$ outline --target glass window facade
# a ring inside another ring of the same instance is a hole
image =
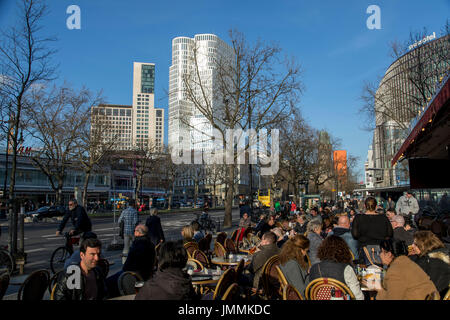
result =
[[[141,92],[144,93],[154,93],[154,84],[155,70],[155,66],[153,65],[142,65],[141,74]]]

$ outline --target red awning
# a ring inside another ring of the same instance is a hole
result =
[[[416,141],[419,136],[422,132],[427,130],[427,126],[430,126],[435,116],[450,97],[450,82],[448,76],[443,86],[438,93],[434,98],[429,106],[415,126],[407,138],[403,143],[401,147],[392,160],[391,163],[393,166],[408,150],[414,141]]]

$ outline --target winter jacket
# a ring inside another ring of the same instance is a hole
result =
[[[398,199],[396,206],[396,213],[405,216],[409,216],[410,212],[414,215],[418,213],[419,209],[419,205],[417,199],[411,196],[409,199],[405,194]]]
[[[410,258],[420,266],[431,279],[434,284],[440,293],[442,298],[448,290],[450,283],[450,260],[448,251],[446,248],[442,248],[431,251],[421,257],[417,256],[410,256]]]
[[[261,250],[253,254],[251,263],[248,268],[250,272],[254,274],[253,287],[258,289],[259,284],[259,280],[262,274],[262,268],[269,258],[280,253],[280,250],[275,243],[267,245],[261,246]]]
[[[152,273],[155,262],[155,246],[149,238],[145,236],[137,237],[133,242],[129,250],[127,258],[123,266],[122,271],[131,271],[136,272],[141,275],[144,280],[148,280]]]
[[[358,240],[359,246],[362,247],[369,245],[379,245],[381,240],[392,238],[393,234],[392,226],[389,220],[386,215],[376,214],[378,215],[364,214],[359,214],[355,216],[352,225],[352,235],[354,239]]]
[[[308,282],[308,275],[307,271],[302,268],[296,260],[293,259],[288,261],[284,264],[279,266],[285,277],[288,283],[296,288],[303,297],[305,292],[306,286]]]
[[[73,270],[69,273],[66,272],[58,279],[54,295],[54,300],[59,300],[76,301],[87,300],[86,293],[86,277],[80,269],[81,280],[80,283],[80,288],[70,289],[69,290],[68,283],[74,283],[73,278]],[[100,269],[97,267],[91,270],[91,272],[94,272],[96,282],[97,292],[97,296],[94,300],[104,300],[107,294],[105,280],[103,274]],[[78,266],[80,264],[72,264]]]
[[[151,216],[147,218],[145,225],[147,226],[148,230],[148,236],[152,241],[155,246],[161,242],[162,241],[160,240],[165,241],[164,233],[162,228],[160,219],[159,217],[155,215],[156,216]]]
[[[320,261],[320,260],[317,256],[318,249],[323,240],[321,236],[315,233],[311,232],[312,233],[309,233],[307,237],[310,241],[309,252],[309,257],[312,265]]]
[[[355,258],[356,259],[358,259],[358,241],[354,239],[351,233],[351,229],[342,228],[340,227],[335,227],[328,235],[328,236],[333,235],[339,236],[340,237],[346,242],[349,247]]]
[[[387,270],[383,282],[383,289],[379,291],[376,297],[376,300],[425,300],[427,295],[437,291],[436,287],[421,267],[406,256],[399,256],[392,261]]]
[[[408,246],[412,245],[414,241],[414,237],[412,233],[404,229],[404,227],[398,227],[393,230],[393,239],[396,240],[400,240],[405,242],[407,246]]]
[[[145,282],[144,286],[139,291],[134,300],[197,300],[198,297],[193,288],[190,276],[179,268],[168,268],[163,270],[158,270],[154,276]]]
[[[78,234],[92,230],[92,224],[85,210],[82,206],[78,205],[75,208],[66,212],[57,230],[61,232],[64,229],[67,222],[70,218],[74,229],[76,234]]]

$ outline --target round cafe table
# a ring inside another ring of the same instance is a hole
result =
[[[244,264],[247,265],[251,262],[247,255],[234,255],[230,258],[220,257],[215,257],[211,259],[211,263],[216,265],[229,267],[233,267],[237,266],[242,259],[246,260]]]
[[[191,273],[192,285],[197,289],[198,289],[200,294],[203,294],[205,288],[214,288],[217,284],[220,278],[224,271],[212,269],[206,269],[206,268],[202,270],[203,271]]]

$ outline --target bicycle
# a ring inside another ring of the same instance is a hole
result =
[[[212,219],[210,217],[208,213],[203,212],[202,214],[197,213],[193,213],[196,215],[196,219],[193,221],[196,221],[200,226],[200,230],[209,231],[213,231],[216,229],[216,225]]]
[[[52,254],[50,261],[50,265],[51,271],[55,274],[60,271],[64,269],[64,265],[66,260],[72,255],[74,251],[73,246],[74,244],[78,245],[80,240],[80,236],[73,236],[66,232],[64,234],[65,242],[64,246],[58,247]]]
[[[0,248],[0,275],[7,272],[10,277],[15,268],[15,262],[13,258],[5,247],[1,247],[3,248]]]

